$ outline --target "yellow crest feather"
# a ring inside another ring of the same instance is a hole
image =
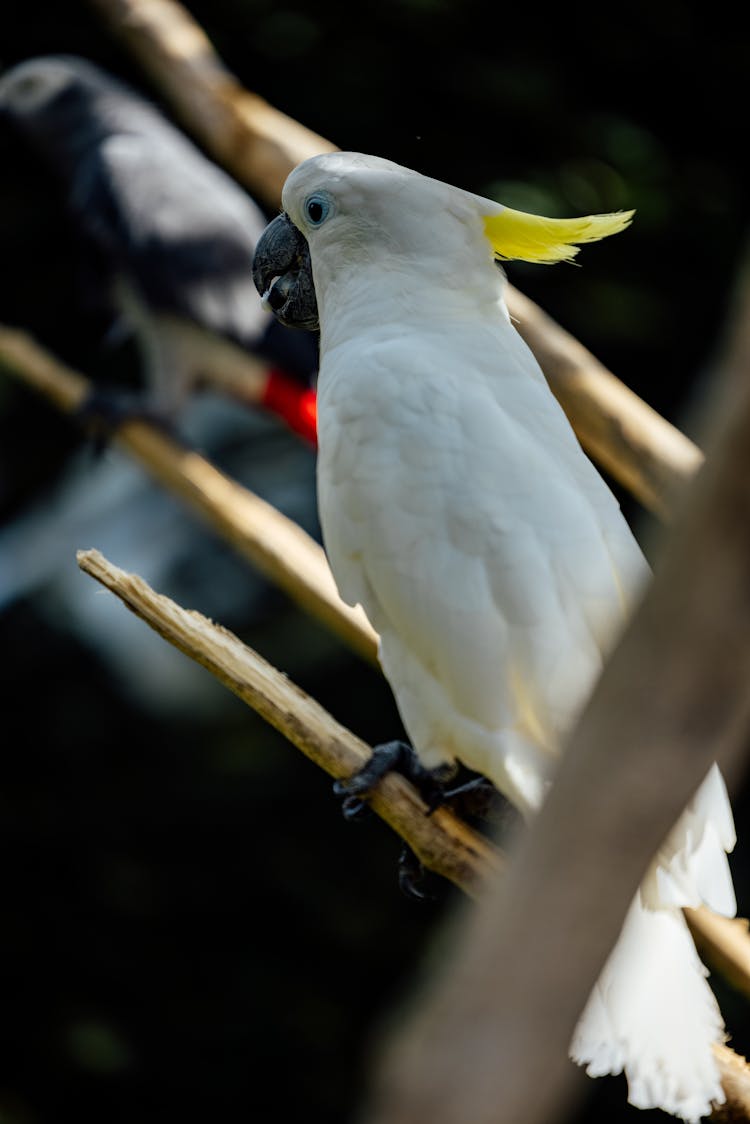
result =
[[[635,212],[628,211],[588,216],[574,219],[546,218],[505,207],[500,213],[484,217],[484,229],[496,256],[504,260],[518,259],[530,262],[548,264],[573,260],[579,251],[578,243],[592,242],[622,231],[629,225]]]

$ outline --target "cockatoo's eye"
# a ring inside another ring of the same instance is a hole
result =
[[[319,227],[326,219],[329,215],[331,210],[331,204],[327,197],[319,193],[314,193],[305,200],[304,207],[305,217],[312,226]]]

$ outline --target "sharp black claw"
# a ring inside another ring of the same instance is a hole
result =
[[[342,814],[347,821],[361,820],[367,818],[373,814],[366,802],[355,796],[347,795],[342,802]]]
[[[428,887],[430,882],[437,883],[437,878],[426,869],[409,846],[405,844],[399,856],[398,865],[398,881],[400,890],[407,898],[423,903],[437,901],[440,896]]]

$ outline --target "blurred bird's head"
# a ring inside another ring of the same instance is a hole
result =
[[[67,166],[77,159],[108,130],[124,122],[124,106],[130,102],[129,113],[134,126],[140,112],[153,113],[147,102],[139,100],[133,110],[133,94],[121,83],[85,59],[63,55],[52,55],[30,59],[15,66],[0,76],[0,119],[9,122],[46,158]]]
[[[101,86],[101,72],[81,59],[61,55],[35,58],[19,64],[0,77],[0,111],[5,119],[12,121],[31,137],[45,140],[58,131],[67,131],[77,124],[83,104],[88,102],[96,88]]]
[[[514,259],[543,263],[570,261],[579,252],[576,243],[596,240],[623,229],[632,219],[632,212],[572,219],[551,219],[524,213],[376,157],[342,152],[313,157],[300,164],[288,177],[282,193],[283,212],[271,223],[257,245],[253,277],[266,305],[286,325],[311,328],[317,323],[317,306],[331,287],[351,285],[355,276],[376,275],[382,284],[399,287],[406,303],[416,284],[428,283],[434,291],[450,290],[472,301],[496,300],[499,286],[493,262]]]

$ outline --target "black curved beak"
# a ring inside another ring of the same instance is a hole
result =
[[[253,280],[264,304],[271,309],[278,320],[285,326],[313,330],[318,329],[318,311],[308,245],[306,240],[285,214],[281,214],[268,225],[257,243],[253,265]]]

